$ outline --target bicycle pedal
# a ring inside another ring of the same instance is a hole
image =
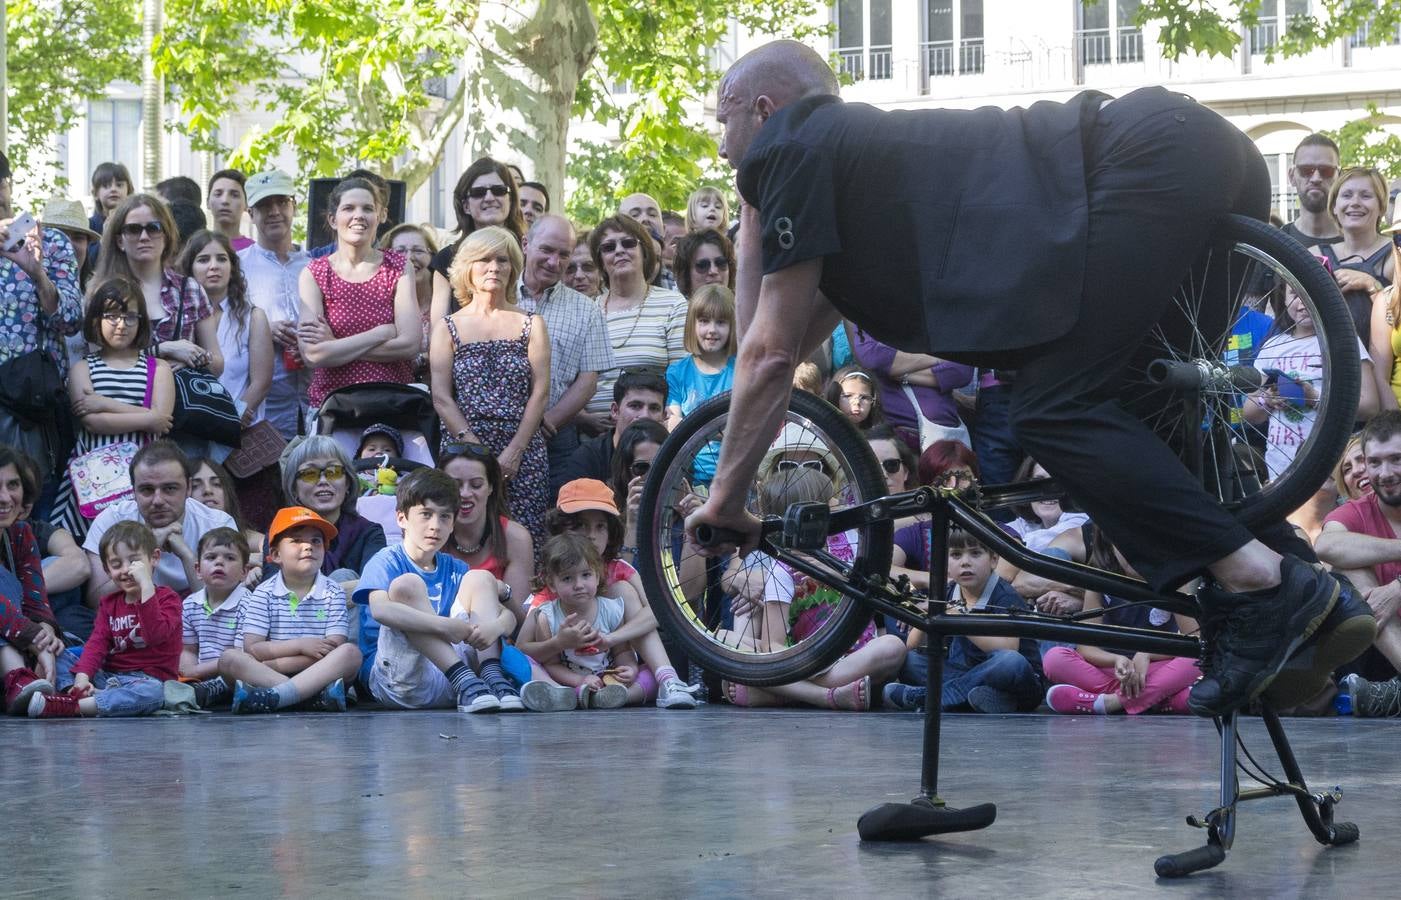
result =
[[[828,534],[828,528],[830,517],[830,508],[826,503],[816,502],[801,502],[790,505],[785,512],[783,519],[783,545],[791,549],[806,550],[819,550],[825,547]]]

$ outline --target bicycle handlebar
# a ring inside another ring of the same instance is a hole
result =
[[[695,530],[695,538],[700,547],[711,547],[721,544],[729,543],[738,546],[742,545],[744,541],[744,534],[731,529],[703,524],[698,524]]]

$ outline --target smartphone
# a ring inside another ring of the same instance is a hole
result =
[[[1274,388],[1282,399],[1294,406],[1302,408],[1307,404],[1303,383],[1279,369],[1268,368],[1264,370],[1267,376],[1264,386]]]
[[[28,212],[22,212],[12,220],[8,227],[8,236],[2,248],[4,252],[13,252],[19,249],[24,243],[26,237],[33,229],[37,223],[33,216]]]

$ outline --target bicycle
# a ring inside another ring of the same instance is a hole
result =
[[[1187,593],[1157,593],[1138,580],[1027,551],[985,515],[985,511],[1057,495],[1051,479],[986,489],[977,506],[952,489],[925,487],[890,495],[869,444],[838,410],[812,395],[794,391],[783,428],[761,463],[760,476],[773,479],[806,466],[824,471],[837,494],[832,503],[802,502],[764,519],[757,565],[781,564],[840,595],[826,620],[804,638],[780,644],[763,638],[726,603],[715,562],[702,562],[683,534],[706,461],[712,465],[728,419],[728,395],[713,398],[684,419],[655,458],[640,501],[638,566],[658,620],[702,668],[726,679],[757,686],[788,684],[821,671],[848,650],[875,615],[887,616],[928,634],[928,678],[920,794],[909,804],[885,804],[862,815],[857,829],[864,840],[903,840],[988,827],[997,815],[993,803],[954,810],[938,796],[943,638],[964,635],[1073,641],[1189,658],[1203,657],[1203,643],[1195,636],[1088,623],[1099,611],[1054,615],[1031,610],[970,616],[945,614],[942,593],[931,589],[927,612],[906,580],[889,578],[894,520],[927,514],[933,542],[929,571],[931,587],[947,583],[944,545],[950,526],[957,526],[1033,575],[1191,617],[1200,610]],[[1129,371],[1135,406],[1217,498],[1248,526],[1277,521],[1314,493],[1344,449],[1356,410],[1360,373],[1353,322],[1332,278],[1304,249],[1263,223],[1234,216],[1222,221],[1174,299],[1179,322],[1155,328]],[[1238,414],[1244,393],[1261,389],[1264,379],[1231,338],[1248,310],[1278,300],[1287,288],[1313,319],[1321,357],[1312,430],[1287,465],[1266,470],[1254,444],[1259,432]],[[1348,844],[1359,837],[1356,825],[1332,820],[1340,792],[1310,793],[1273,707],[1264,703],[1264,721],[1287,777],[1244,792],[1239,787],[1235,713],[1216,721],[1221,735],[1220,804],[1188,822],[1208,830],[1206,846],[1158,859],[1154,868],[1161,877],[1174,877],[1218,865],[1233,843],[1237,803],[1266,796],[1293,795],[1312,834],[1323,844]],[[830,536],[849,535],[854,557],[846,562],[827,550]],[[702,544],[735,543],[736,536],[705,529],[696,536]]]

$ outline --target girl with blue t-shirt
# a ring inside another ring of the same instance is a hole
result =
[[[732,388],[737,348],[737,333],[734,294],[724,284],[708,284],[696,290],[690,300],[684,334],[684,345],[689,355],[671,364],[666,373],[668,391],[667,430],[674,430],[684,416],[688,415],[704,401]],[[696,455],[693,471],[693,484],[708,485],[714,476],[719,444],[712,448],[704,448]]]

